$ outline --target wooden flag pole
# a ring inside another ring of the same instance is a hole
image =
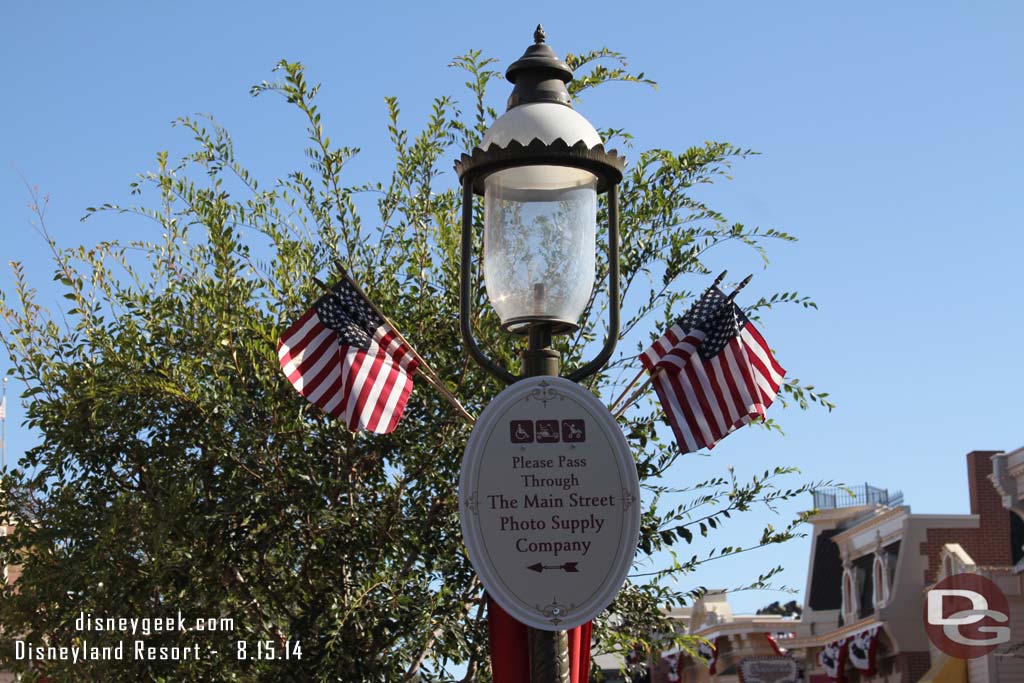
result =
[[[712,283],[711,287],[715,287],[719,285],[723,281],[727,274],[727,270],[723,270],[716,278],[714,282]]]
[[[640,378],[643,374],[645,370],[642,368],[637,374],[628,384],[616,400],[609,406],[609,410],[614,413],[615,409]],[[718,286],[726,276],[728,270],[723,270],[716,278],[709,289]]]
[[[406,345],[423,370],[421,374],[425,380],[443,396],[470,425],[475,424],[475,418],[442,383],[435,372],[407,341],[398,329],[368,297],[340,264],[336,264],[342,274],[346,279],[382,320],[392,328],[400,342]],[[322,289],[330,294],[335,295],[332,289],[314,276],[313,281]]]
[[[623,390],[619,396],[609,407],[609,411],[614,413],[616,407],[622,400],[645,372],[645,368],[641,367],[641,368],[636,375]]]
[[[738,284],[735,290],[726,297],[726,301],[733,301],[737,294],[748,284],[752,281],[753,276],[754,275],[750,274],[743,280]]]
[[[662,370],[659,369],[654,372],[630,397],[616,412],[613,407],[617,405],[622,396],[610,408],[613,412],[615,419],[620,418],[625,412],[643,393],[648,386]],[[752,273],[739,283],[735,290],[726,297],[726,302],[733,302],[736,296],[752,279]],[[643,373],[644,369],[641,370],[625,390],[628,391],[636,382]],[[718,277],[712,285],[712,287],[717,286],[725,276],[726,271],[723,271]]]
[[[631,405],[637,400],[638,400],[657,375],[664,371],[660,369],[656,369],[647,379],[614,414],[614,418],[616,419],[620,418]]]

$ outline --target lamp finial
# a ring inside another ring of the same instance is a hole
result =
[[[572,78],[572,70],[556,54],[546,42],[546,34],[542,25],[538,24],[534,32],[534,43],[530,45],[519,59],[508,67],[505,77],[516,86],[508,101],[509,109],[521,104],[536,102],[549,102],[561,104],[571,107],[571,98],[565,86]]]

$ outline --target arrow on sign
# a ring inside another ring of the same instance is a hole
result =
[[[527,568],[536,572],[541,573],[546,569],[561,569],[568,573],[574,573],[578,572],[577,566],[578,562],[567,562],[561,565],[545,565],[539,562],[535,564],[527,566]]]

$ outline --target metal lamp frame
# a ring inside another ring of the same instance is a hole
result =
[[[474,195],[484,195],[484,181],[490,174],[510,168],[537,165],[567,166],[589,171],[597,177],[597,191],[608,195],[608,255],[609,273],[608,294],[609,300],[608,333],[602,348],[594,359],[564,376],[576,383],[596,373],[610,358],[617,343],[620,328],[618,183],[622,180],[625,161],[615,150],[606,151],[602,144],[591,148],[581,141],[571,146],[560,138],[548,145],[538,138],[526,145],[513,140],[505,147],[490,146],[485,150],[478,147],[469,154],[464,154],[455,165],[462,187],[462,233],[460,263],[460,327],[463,340],[472,358],[491,374],[507,385],[521,379],[495,362],[482,351],[474,336],[472,326],[473,304],[470,284],[473,249],[473,223]],[[577,329],[577,324],[542,318],[525,317],[508,321],[502,326],[521,325],[530,336],[530,350],[537,351],[549,345],[551,335]]]

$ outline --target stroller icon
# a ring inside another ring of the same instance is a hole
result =
[[[583,420],[575,419],[569,420],[562,420],[562,441],[569,443],[579,443],[585,441],[585,424]]]

